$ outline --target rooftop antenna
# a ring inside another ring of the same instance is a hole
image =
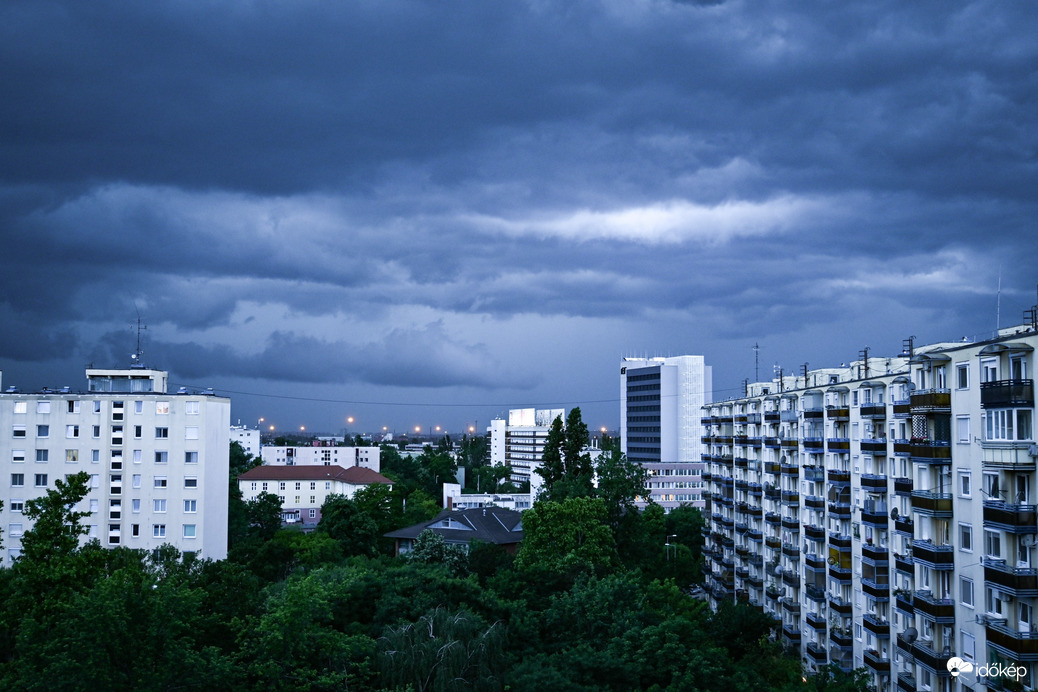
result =
[[[995,335],[997,338],[1000,327],[1000,303],[1001,283],[1002,265],[1000,262],[997,291],[996,308],[996,330]]]
[[[141,346],[142,336],[142,332],[147,329],[147,326],[143,324],[139,309],[135,304],[137,316],[136,321],[136,351],[131,355],[132,367],[143,367],[143,354]]]
[[[869,379],[869,356],[870,346],[865,346],[859,353],[859,357],[863,360],[864,366],[864,374],[863,379]]]
[[[753,347],[755,354],[755,381],[758,382],[760,381],[759,374],[759,344],[755,343]]]

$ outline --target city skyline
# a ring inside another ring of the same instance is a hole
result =
[[[419,2],[239,4],[15,2],[0,7],[0,161],[0,320],[0,363],[4,386],[83,388],[83,366],[122,367],[136,350],[136,319],[144,320],[143,361],[170,372],[171,387],[210,388],[232,399],[231,421],[324,431],[485,427],[512,408],[581,408],[590,428],[619,428],[618,362],[622,357],[702,355],[713,369],[715,400],[740,395],[742,380],[856,360],[861,349],[892,356],[910,335],[922,343],[988,338],[1036,303],[1038,198],[1035,18],[1027,7],[988,3],[802,7],[790,2],[593,2],[576,5]]]

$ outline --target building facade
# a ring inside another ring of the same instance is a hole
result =
[[[315,527],[321,518],[321,509],[329,495],[342,495],[350,499],[360,489],[372,484],[384,484],[391,488],[392,480],[369,468],[357,465],[344,468],[336,465],[312,465],[261,465],[253,468],[238,477],[238,484],[244,501],[253,501],[262,493],[277,495],[282,502],[282,521],[288,524],[299,524],[309,528]]]
[[[376,472],[380,471],[380,450],[379,446],[363,447],[349,447],[325,445],[301,446],[284,446],[262,445],[260,455],[265,466],[324,466],[335,465],[345,467],[359,466],[370,469]]]
[[[32,526],[22,513],[27,500],[45,495],[57,479],[85,470],[90,476],[88,494],[77,510],[89,512],[87,540],[98,539],[103,546],[151,549],[170,543],[183,552],[214,559],[226,558],[228,509],[227,476],[229,469],[228,433],[230,414],[230,400],[207,393],[167,392],[167,372],[136,367],[123,370],[87,369],[87,392],[73,392],[68,388],[23,394],[12,386],[0,395],[0,489],[4,502],[0,522],[5,531],[3,565],[9,566],[20,553],[21,535]]]
[[[508,420],[494,419],[489,426],[491,463],[495,465],[507,465],[511,470],[510,480],[517,484],[528,482],[535,486],[540,486],[540,476],[535,473],[543,458],[544,447],[552,424],[555,419],[561,417],[564,424],[566,419],[565,409],[543,409],[526,408],[510,410]]]
[[[246,454],[255,457],[261,456],[261,436],[259,428],[249,428],[248,426],[239,424],[230,426],[230,442],[238,442],[242,447]]]
[[[1033,372],[1038,332],[1030,325],[1001,331],[997,337],[981,342],[956,342],[917,347],[908,339],[902,354],[889,358],[864,357],[847,368],[808,371],[770,382],[748,385],[745,397],[706,405],[702,419],[706,483],[706,571],[711,600],[740,599],[771,613],[781,625],[781,637],[813,669],[832,662],[847,670],[865,666],[875,690],[1033,689],[1038,661],[1038,565],[1034,542],[1038,534]],[[1015,681],[990,675],[1014,667]],[[957,657],[975,667],[953,671]]]
[[[712,371],[701,355],[651,358],[623,358],[620,367],[620,433],[622,449],[629,460],[643,464],[650,476],[646,494],[668,511],[682,504],[703,507],[702,488],[703,452],[699,422],[702,407],[710,402],[712,393]]]

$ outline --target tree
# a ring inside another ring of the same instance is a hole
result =
[[[555,418],[551,424],[543,450],[541,465],[535,470],[544,480],[543,486],[545,492],[550,493],[557,482],[565,478],[565,469],[563,459],[563,446],[565,438],[561,416]]]
[[[249,531],[250,535],[261,540],[270,540],[282,525],[282,502],[278,495],[267,492],[261,492],[255,499],[245,503],[245,513],[250,527]]]
[[[516,559],[516,567],[522,569],[538,566],[556,572],[581,571],[603,571],[616,563],[616,547],[613,535],[606,523],[608,514],[604,502],[597,498],[571,498],[558,502],[541,500],[523,514],[524,537]]]
[[[47,491],[46,495],[25,501],[23,514],[35,523],[22,535],[22,551],[20,561],[40,565],[48,564],[53,560],[72,554],[79,546],[79,537],[88,533],[88,528],[79,522],[91,513],[72,509],[86,496],[88,489],[89,473],[79,472],[68,477],[67,481],[60,478],[55,479],[55,489]]]
[[[563,445],[564,463],[566,475],[572,478],[587,477],[590,481],[593,471],[590,454],[585,451],[590,443],[588,427],[582,420],[582,415],[579,407],[574,407],[568,415],[565,427],[565,440]]]
[[[452,575],[461,576],[467,572],[468,562],[468,557],[464,547],[456,544],[447,544],[443,536],[433,531],[426,529],[417,536],[413,544],[412,550],[405,555],[409,561],[430,564],[443,564]]]
[[[357,555],[375,556],[378,552],[378,544],[381,536],[377,521],[353,500],[343,495],[329,495],[322,506],[320,520],[317,527],[317,531],[325,533],[338,541],[342,547],[345,556]]]

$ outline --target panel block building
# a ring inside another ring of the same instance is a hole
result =
[[[555,419],[561,417],[564,424],[566,419],[565,409],[544,409],[525,408],[509,410],[508,420],[494,419],[489,426],[491,462],[494,465],[507,465],[510,470],[510,480],[516,484],[528,482],[539,488],[541,479],[535,472],[543,458],[543,451],[552,424]]]
[[[74,392],[67,388],[22,394],[13,386],[0,393],[0,495],[4,502],[0,523],[5,530],[3,564],[8,567],[20,553],[21,535],[32,526],[22,513],[26,500],[44,495],[58,479],[84,470],[90,475],[89,493],[77,509],[91,513],[84,521],[89,530],[88,539],[98,539],[103,546],[152,549],[167,543],[204,558],[225,559],[227,548],[230,401],[226,398],[182,389],[175,394],[167,392],[167,372],[138,367],[119,370],[87,369],[87,392]]]
[[[682,504],[689,503],[702,508],[702,442],[699,422],[702,406],[712,399],[712,371],[702,356],[643,358],[623,358],[620,367],[620,432],[622,449],[629,459],[644,465],[651,476],[646,494],[668,511]]]
[[[986,341],[940,343],[917,348],[909,339],[902,353],[888,358],[863,357],[848,367],[808,371],[789,377],[748,385],[745,397],[710,404],[703,409],[707,579],[711,601],[741,600],[761,608],[781,623],[781,639],[815,669],[832,662],[847,670],[865,666],[875,690],[1002,689],[1033,689],[1038,665],[1038,559],[1034,547],[1038,533],[1033,373],[1038,332],[1033,324],[1004,330]],[[1017,666],[1023,677],[1010,681],[949,670],[953,657],[980,666]]]

